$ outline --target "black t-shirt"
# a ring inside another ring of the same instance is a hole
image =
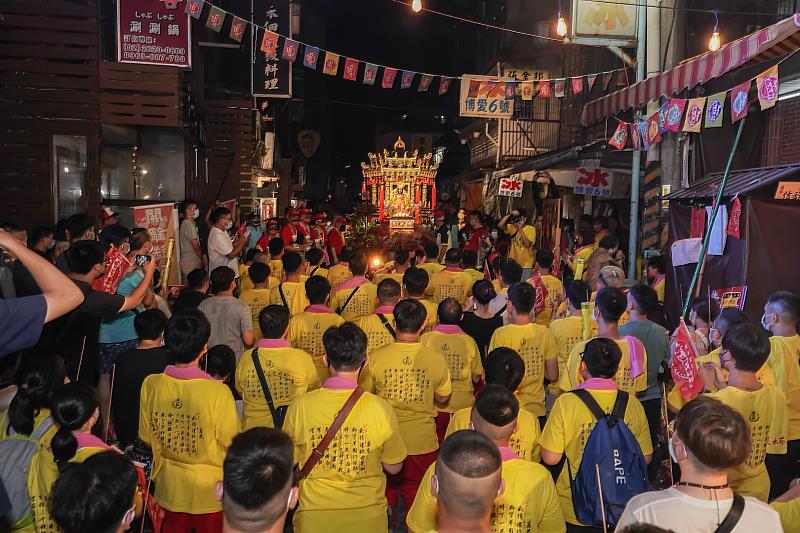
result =
[[[172,312],[175,314],[185,309],[197,309],[200,303],[204,300],[209,297],[208,295],[196,290],[184,289],[172,305]]]
[[[138,434],[138,422],[140,402],[140,392],[143,381],[148,375],[162,373],[170,360],[170,354],[163,348],[152,348],[150,349],[137,349],[126,352],[118,357],[115,364],[112,416],[116,433],[122,449],[134,441]]]
[[[437,228],[436,231],[437,236],[439,236],[439,244],[443,245],[447,245],[449,241],[450,228],[447,224],[443,224]]]
[[[479,348],[482,362],[484,363],[487,355],[487,350],[494,332],[498,328],[503,327],[503,321],[502,317],[498,315],[488,319],[481,318],[477,316],[472,312],[465,312],[462,321],[460,325],[464,332],[474,339]]]

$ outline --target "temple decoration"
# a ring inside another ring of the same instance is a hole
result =
[[[380,154],[368,153],[369,162],[361,164],[364,180],[362,186],[362,196],[370,201],[377,213],[376,217],[379,222],[388,221],[391,231],[412,231],[415,224],[427,223],[430,219],[436,203],[436,185],[435,181],[438,165],[432,162],[432,153],[420,155],[417,150],[410,154],[406,150],[406,145],[399,136],[390,152],[387,148]]]

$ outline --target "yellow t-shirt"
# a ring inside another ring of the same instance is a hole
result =
[[[510,446],[520,458],[529,461],[538,463],[540,460],[540,453],[539,440],[541,435],[541,431],[538,418],[528,411],[520,408],[517,420],[517,427],[510,439]],[[446,431],[446,437],[457,431],[470,429],[471,416],[473,407],[468,407],[455,412],[451,418]]]
[[[665,294],[666,282],[664,278],[655,283],[653,288],[656,292],[658,299],[659,303],[663,304],[665,300]]]
[[[378,314],[372,314],[358,319],[355,323],[365,334],[368,340],[368,345],[367,350],[368,354],[379,348],[381,348],[395,341],[395,339],[380,319]],[[394,329],[393,322],[394,319],[392,313],[382,313],[389,326]]]
[[[555,340],[556,346],[556,353],[559,369],[559,376],[564,375],[568,359],[574,345],[583,339],[583,319],[579,316],[569,316],[564,318],[555,320],[551,322],[549,328]],[[559,394],[560,390],[557,383],[550,384],[550,391],[555,395]]]
[[[473,283],[473,284],[478,281],[485,279],[484,273],[481,272],[475,269],[469,268],[467,268],[463,271],[468,274],[469,274],[472,279]]]
[[[141,389],[139,424],[139,437],[153,449],[153,479],[156,483],[155,498],[161,506],[170,511],[197,514],[221,512],[221,504],[217,496],[216,484],[222,480],[222,466],[226,451],[234,436],[240,432],[239,421],[233,397],[227,386],[209,378],[180,379],[164,373],[146,376]]]
[[[322,340],[323,335],[329,328],[341,326],[344,322],[343,318],[332,312],[317,312],[305,311],[292,317],[289,322],[287,339],[292,346],[311,355],[321,382],[329,376],[329,371],[323,360],[325,350]]]
[[[557,278],[551,275],[541,276],[542,282],[547,290],[547,295],[544,307],[540,313],[536,315],[535,319],[536,323],[547,326],[551,323],[552,317],[557,308],[557,304],[563,295],[564,291],[563,283]],[[533,287],[534,284],[528,281]]]
[[[274,278],[280,284],[283,280],[283,263],[281,259],[271,259],[268,263],[270,270],[270,277]]]
[[[368,282],[354,288],[348,288],[337,290],[331,297],[330,307],[340,314],[343,319],[349,322],[353,322],[360,317],[369,315],[374,312],[377,295],[377,287],[373,284]],[[354,290],[356,291],[352,298],[349,297]],[[349,302],[346,301],[350,298]]]
[[[470,275],[462,271],[453,271],[443,270],[433,275],[428,288],[432,291],[433,302],[437,304],[449,297],[455,298],[461,305],[464,308],[471,293],[472,285],[475,283]]]
[[[514,260],[523,268],[532,268],[534,263],[535,246],[536,238],[536,228],[526,224],[521,230],[531,243],[530,246],[526,246],[523,242],[521,235],[518,234],[518,228],[514,225],[506,224],[506,233],[512,236],[508,257]]]
[[[303,350],[287,347],[257,348],[259,360],[273,400],[275,408],[289,405],[292,401],[307,392],[320,387],[320,379],[310,355]],[[253,363],[252,349],[246,351],[238,362],[235,374],[235,387],[243,401],[242,430],[246,430],[255,427],[274,427],[274,422]],[[274,345],[281,341],[267,340]]]
[[[774,372],[777,385],[782,389],[787,401],[788,429],[787,439],[791,441],[800,439],[800,367],[798,363],[800,359],[800,335],[795,335],[791,337],[782,337],[774,336],[770,338],[771,350],[767,363]]]
[[[434,420],[439,410],[434,402],[434,394],[441,396],[449,396],[452,392],[450,373],[445,357],[417,342],[396,342],[370,353],[370,359],[361,374],[359,382],[365,390],[373,392],[391,404],[397,416],[401,435],[410,455],[422,455],[439,449]]]
[[[385,489],[386,479],[381,463],[396,464],[406,459],[407,451],[399,430],[397,418],[389,403],[367,391],[358,401],[320,460],[307,478],[300,482],[300,501],[294,524],[297,531],[332,531],[366,533],[385,531],[387,526]],[[283,429],[293,440],[295,448],[295,459],[301,466],[305,463],[352,392],[351,388],[326,388],[303,395],[290,405]],[[327,384],[333,381],[344,382],[343,378],[332,378]]]
[[[643,372],[635,378],[630,377],[630,348],[626,337],[615,341],[620,348],[622,353],[620,364],[614,380],[619,388],[633,395],[638,392],[644,391],[647,387],[647,356],[645,348],[640,341],[636,340],[640,345],[640,349],[644,356],[642,363]],[[579,371],[581,355],[589,341],[580,341],[574,345],[568,359],[565,371],[559,378],[559,388],[563,391],[571,391],[584,381]]]
[[[752,450],[744,464],[728,472],[728,478],[732,489],[743,496],[751,496],[767,503],[770,487],[770,481],[765,464],[766,454],[785,454],[787,450],[787,421],[786,401],[783,392],[775,385],[765,385],[757,391],[747,391],[730,386],[708,395],[737,410],[745,419],[750,429]]]
[[[239,288],[240,292],[251,289],[255,286],[249,276],[249,265],[240,264],[238,268],[239,272],[239,276],[238,280]]]
[[[271,293],[271,289],[267,288],[261,289],[256,289],[252,288],[242,292],[238,298],[250,307],[253,320],[253,329],[255,336],[255,340],[260,340],[263,336],[260,326],[259,319],[259,315],[262,310],[270,304]],[[273,278],[269,278],[271,282],[277,283]]]
[[[473,388],[473,377],[479,377],[483,371],[481,363],[479,350],[473,338],[463,333],[448,333],[433,331],[422,335],[420,343],[444,355],[449,369],[453,392],[447,407],[440,409],[445,412],[454,413],[463,408],[469,407],[474,403]]]
[[[578,473],[584,448],[589,436],[597,421],[579,397],[574,394],[562,394],[556,399],[541,436],[540,443],[542,448],[555,453],[565,453],[572,473]],[[653,451],[648,424],[642,405],[632,394],[628,399],[624,421],[638,442],[644,455],[651,455]],[[568,470],[565,466],[560,473],[556,485],[563,514],[567,523],[582,525],[576,518],[573,506]],[[617,396],[617,390],[598,390],[587,389],[605,413],[610,414]]]
[[[593,247],[590,245],[581,248],[575,253],[572,261],[574,269],[574,280],[584,280],[585,273],[589,258],[594,251]]]
[[[545,360],[556,359],[556,347],[555,340],[551,332],[544,326],[534,323],[525,325],[510,324],[497,329],[492,336],[489,347],[489,352],[498,347],[506,347],[515,350],[521,357],[525,364],[525,375],[517,391],[517,395],[521,407],[530,411],[537,416],[545,416],[545,399],[544,380]]]
[[[427,272],[429,276],[429,281],[435,273],[439,272],[445,269],[445,266],[437,262],[426,262],[421,264],[417,265],[417,267]]]
[[[497,498],[493,504],[490,522],[492,530],[496,532],[528,532],[563,533],[566,528],[552,476],[546,468],[541,465],[516,458],[504,459],[511,454],[507,448],[501,448],[501,452],[505,452],[502,468],[502,476],[505,486],[503,494]],[[435,465],[430,465],[422,480],[416,497],[407,517],[407,524],[412,531],[418,532],[435,529],[438,525],[437,520],[438,507],[431,491],[431,479],[435,471]]]
[[[384,272],[375,275],[373,282],[376,286],[385,279],[392,279],[398,282],[398,283],[402,288],[403,282],[403,278],[404,274],[400,273],[394,273]]]
[[[319,276],[327,279],[329,270],[319,266],[314,267],[309,267],[308,272],[309,276]]]
[[[40,408],[34,417],[33,426],[34,428],[33,433],[35,433],[42,423],[50,417],[50,410],[46,408]],[[0,441],[1,441],[9,437],[9,430],[8,409],[0,415]],[[50,428],[47,430],[39,441],[42,447],[49,447],[53,436],[58,431],[58,425],[53,421]]]
[[[285,298],[285,304],[288,308],[291,316],[303,312],[309,303],[305,290],[305,286],[303,282],[284,282],[270,291],[270,305],[284,305]],[[281,298],[281,290],[283,294]]]
[[[800,498],[796,498],[788,502],[773,502],[769,505],[779,514],[784,533],[800,533]]]
[[[426,325],[423,330],[423,334],[429,332],[438,324],[438,305],[427,299],[418,299],[418,301],[425,307],[426,311]]]
[[[353,275],[347,264],[338,263],[328,269],[328,279],[331,286],[335,291],[336,286],[345,281],[353,277]]]

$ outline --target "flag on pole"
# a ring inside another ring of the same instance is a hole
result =
[[[400,89],[409,89],[413,82],[416,73],[412,71],[403,71],[401,75],[401,82]]]
[[[551,81],[546,79],[539,81],[538,85],[539,91],[539,98],[550,98],[552,94],[551,91]]]
[[[724,106],[726,95],[726,91],[709,96],[707,99],[705,114],[705,122],[704,127],[709,128],[715,128],[722,127],[724,115]]]
[[[382,88],[386,89],[390,89],[393,87],[398,70],[393,68],[384,67],[383,75],[381,84]]]
[[[559,79],[556,79],[554,85],[554,93],[557,98],[561,98],[565,97],[565,90],[566,80],[563,78]]]
[[[588,88],[588,90],[590,93],[595,83],[598,76],[597,74],[591,74],[587,76]]]
[[[448,92],[450,85],[452,81],[452,78],[446,77],[440,77],[440,81],[438,93],[440,95],[444,95]]]
[[[189,14],[193,19],[199,19],[202,13],[204,5],[204,0],[187,0],[187,3],[185,7],[185,13]]]
[[[377,76],[378,66],[370,63],[365,63],[365,68],[363,76],[363,84],[371,85],[375,84]]]
[[[284,39],[284,45],[282,55],[282,59],[290,62],[294,62],[296,60],[299,49],[299,43],[293,40],[289,39]]]
[[[338,71],[340,56],[331,52],[326,52],[323,67],[323,74],[335,76],[337,75]]]
[[[619,150],[623,150],[627,142],[628,130],[627,123],[621,121],[608,143]]]
[[[775,106],[777,101],[779,92],[778,69],[778,65],[775,65],[757,76],[756,80],[761,111]]]
[[[684,110],[686,106],[687,102],[685,99],[669,99],[665,120],[665,127],[666,131],[677,132],[680,130]]]
[[[266,54],[270,57],[277,57],[277,49],[279,36],[275,33],[270,31],[264,31],[264,32],[260,48],[260,50]]]
[[[583,92],[583,76],[578,76],[570,78],[571,82],[572,91],[575,96]]]
[[[351,58],[346,58],[344,67],[343,78],[350,81],[356,81],[359,61]]]
[[[206,27],[216,33],[220,33],[226,17],[226,12],[220,8],[212,5],[206,23]]]
[[[706,100],[705,98],[695,98],[688,101],[684,124],[682,129],[686,132],[700,132]]]
[[[304,66],[311,69],[316,69],[317,64],[319,56],[319,49],[305,44],[304,56],[303,61]]]
[[[232,39],[238,42],[241,42],[247,27],[247,22],[240,18],[234,16],[231,25],[229,36]]]
[[[682,317],[675,338],[672,358],[671,369],[671,373],[674,381],[684,401],[689,401],[699,394],[703,389],[703,382],[698,372],[697,361],[697,353],[689,331]]]
[[[420,80],[418,87],[418,92],[427,92],[429,89],[433,80],[433,76],[425,74],[422,74]]]
[[[731,89],[731,124],[738,122],[748,114],[749,104],[749,91],[752,80],[747,80],[747,81]]]

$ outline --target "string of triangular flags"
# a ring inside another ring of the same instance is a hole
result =
[[[630,143],[632,150],[647,150],[662,140],[662,136],[667,132],[688,132],[699,133],[702,128],[717,128],[722,127],[725,114],[725,102],[729,101],[730,124],[734,124],[746,116],[749,109],[749,94],[752,82],[756,81],[758,100],[762,111],[776,105],[779,93],[778,63],[755,77],[744,82],[728,90],[705,97],[687,99],[671,98],[662,104],[658,111],[636,123],[620,122],[608,143],[619,150],[623,149]]]
[[[438,95],[445,95],[454,80],[469,80],[470,75],[452,76],[401,69],[343,56],[299,41],[253,23],[253,32],[261,31],[263,35],[260,42],[260,50],[271,57],[290,62],[296,62],[302,46],[302,62],[305,67],[316,71],[321,58],[324,75],[337,76],[342,65],[341,75],[344,80],[357,81],[360,65],[364,65],[363,72],[360,77],[363,84],[374,86],[378,81],[383,89],[392,89],[399,77],[401,89],[410,89],[419,76],[417,92],[426,92],[433,86],[435,79],[439,78]],[[543,98],[557,97],[562,98],[566,96],[568,84],[573,95],[582,94],[586,82],[590,92],[598,79],[602,82],[603,91],[607,91],[614,74],[625,68],[611,70],[577,76],[533,81],[503,80],[510,95],[519,95],[524,100],[531,100],[536,96]],[[231,17],[229,36],[234,41],[241,43],[251,22],[241,18],[205,0],[187,0],[184,11],[196,20],[200,19],[206,4],[209,8],[205,26],[216,33],[221,32],[227,18]]]

